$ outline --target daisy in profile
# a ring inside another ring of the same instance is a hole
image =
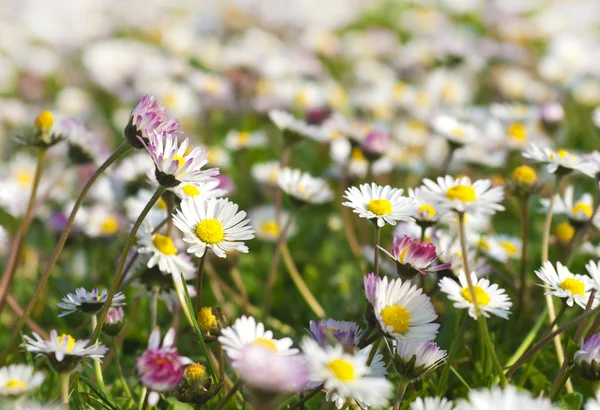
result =
[[[423,197],[440,207],[453,210],[457,212],[469,214],[493,214],[497,211],[501,211],[505,209],[500,203],[504,198],[503,188],[498,186],[496,187],[491,187],[492,183],[490,179],[478,180],[472,183],[469,177],[461,177],[456,179],[448,175],[446,177],[437,177],[437,183],[429,179],[423,179]]]
[[[181,184],[171,189],[180,199],[184,199],[188,197],[199,197],[203,199],[216,198],[224,197],[227,193],[227,190],[220,188],[220,181],[217,179],[208,182],[200,183],[189,183]]]
[[[442,208],[437,204],[435,206],[427,201],[423,196],[423,187],[418,187],[416,188],[409,188],[408,191],[409,197],[412,198],[417,208],[416,214],[414,218],[419,224],[428,226],[435,223],[448,211]]]
[[[552,211],[555,214],[565,214],[572,224],[577,225],[583,224],[591,218],[593,213],[593,198],[589,193],[585,193],[575,201],[574,196],[574,189],[572,185],[565,188],[563,195],[555,195],[555,199]],[[539,199],[542,206],[547,210],[551,199]],[[594,224],[598,225],[600,214],[598,214],[594,219]]]
[[[186,255],[179,253],[178,249],[174,244],[173,239],[169,236],[157,233],[153,233],[154,230],[152,226],[148,224],[144,232],[140,235],[138,251],[141,254],[149,254],[149,258],[147,262],[147,267],[151,268],[156,265],[163,272],[172,274],[175,279],[179,280],[182,274],[187,277],[192,276],[195,270],[195,267]]]
[[[540,147],[532,143],[523,153],[523,157],[527,158],[540,163],[547,164],[547,172],[564,174],[575,170],[594,178],[598,170],[596,165],[592,162],[586,160],[580,156],[563,149],[555,151],[545,147]]]
[[[15,364],[0,368],[0,397],[17,398],[33,391],[41,385],[45,377],[43,373],[35,371],[34,367],[28,365],[18,364]]]
[[[346,348],[352,348],[356,346],[364,332],[358,325],[356,322],[346,321],[339,321],[332,319],[322,319],[317,322],[310,320],[309,328],[309,332],[312,338],[322,346],[332,343],[329,335],[331,336]]]
[[[430,272],[435,272],[451,268],[451,263],[443,263],[432,266],[438,258],[436,250],[436,246],[432,243],[421,242],[419,239],[412,239],[406,235],[401,238],[393,236],[393,243],[392,254],[380,247],[380,249],[395,261],[398,275],[402,277],[411,278],[418,273],[424,275]]]
[[[515,237],[508,235],[501,235],[483,236],[478,234],[476,235],[472,235],[474,242],[478,247],[480,249],[491,258],[504,263],[510,260],[514,260],[519,258],[521,254],[522,242],[520,238]]]
[[[280,166],[279,161],[266,161],[268,162],[259,163],[252,165],[251,172],[253,179],[259,183],[272,187],[276,187],[278,184],[278,179]]]
[[[245,346],[254,345],[266,347],[280,355],[288,356],[298,354],[298,349],[292,348],[293,342],[290,338],[274,339],[273,334],[270,330],[265,330],[264,325],[251,317],[242,316],[236,320],[232,326],[222,329],[218,340],[222,345],[223,349],[231,359],[235,360],[239,358],[242,350]]]
[[[90,292],[83,288],[77,288],[74,293],[70,293],[62,297],[62,302],[57,303],[57,307],[62,310],[58,317],[62,317],[80,311],[87,314],[93,315],[99,312],[102,308],[108,297],[106,289],[103,289],[101,293],[96,287]],[[114,296],[111,302],[111,307],[125,306],[125,295],[121,292],[117,292]]]
[[[388,281],[388,277],[373,279],[368,275],[365,279],[365,288],[367,299],[371,301],[375,317],[379,323],[381,330],[388,335],[400,341],[426,341],[434,339],[438,331],[440,325],[433,322],[438,318],[429,297],[423,293],[421,289],[409,281],[404,282],[400,279]]]
[[[342,408],[347,400],[353,399],[363,408],[372,407],[376,408],[386,406],[392,394],[393,384],[385,378],[387,372],[383,360],[383,355],[376,353],[371,363],[367,365],[371,346],[354,353],[345,352],[341,345],[331,346],[321,346],[315,341],[309,338],[303,338],[301,347],[309,368],[311,385],[318,385],[322,383],[327,391],[326,399],[335,403],[338,409]]]
[[[278,224],[276,220],[276,214],[275,207],[271,205],[264,205],[252,209],[249,211],[249,215],[252,227],[254,230],[257,238],[265,241],[274,242],[278,240],[282,229],[288,224],[288,219],[292,217],[289,213],[283,210],[281,212],[281,222]],[[295,225],[292,220],[290,227],[287,229],[286,236],[288,238],[295,233]]]
[[[218,257],[225,258],[227,252],[236,251],[247,254],[248,250],[243,241],[254,238],[254,232],[251,227],[245,211],[238,211],[238,205],[226,199],[211,198],[207,200],[195,197],[191,197],[183,200],[177,213],[173,218],[173,223],[184,235],[183,240],[190,245],[186,251],[201,258],[209,248]]]
[[[180,127],[179,121],[168,116],[166,108],[160,105],[155,97],[145,95],[131,113],[129,122],[125,129],[124,133],[129,143],[136,148],[141,149],[145,146],[138,140],[141,138],[143,142],[149,140],[149,134],[153,132],[170,134],[177,133]]]
[[[300,203],[308,203],[319,204],[331,201],[333,198],[333,192],[324,179],[313,177],[309,174],[296,169],[285,168],[279,172],[278,179],[278,185],[285,193],[289,195],[296,201]]]
[[[387,186],[380,186],[374,183],[369,184],[364,184],[357,187],[351,187],[347,189],[344,196],[349,201],[342,204],[343,205],[349,207],[362,218],[373,219],[378,227],[382,227],[386,224],[395,225],[397,221],[404,221],[411,220],[417,211],[414,201],[412,199],[402,196],[403,190]]]
[[[230,130],[227,134],[225,138],[225,145],[228,149],[233,150],[238,150],[248,148],[253,148],[258,147],[265,146],[267,142],[267,137],[265,133],[261,131],[257,131],[251,132],[246,131]]]
[[[453,410],[454,404],[450,401],[445,398],[433,397],[426,397],[424,398],[418,397],[415,401],[411,403],[410,410]]]
[[[456,405],[455,410],[479,410],[483,409],[494,410],[522,409],[533,410],[557,410],[549,399],[544,397],[533,398],[529,392],[522,392],[512,385],[508,385],[503,389],[499,387],[495,387],[490,390],[470,390],[468,396],[468,400],[460,400]]]
[[[208,163],[209,150],[202,148],[196,147],[188,153],[189,138],[185,138],[180,145],[177,134],[163,134],[155,131],[150,133],[147,142],[139,138],[150,154],[155,164],[155,175],[158,182],[165,187],[172,188],[182,183],[203,183],[211,181],[220,171],[216,168],[211,168],[203,171],[201,168]]]
[[[484,278],[478,279],[475,272],[471,272],[471,280],[473,284],[473,289],[480,313],[487,317],[494,315],[508,320],[512,303],[504,289],[499,288],[497,284],[491,284],[489,280]],[[477,320],[477,315],[464,270],[461,270],[458,276],[458,282],[448,277],[442,278],[439,282],[439,286],[441,291],[447,294],[449,299],[454,302],[454,307],[460,309],[468,309],[469,316]]]
[[[600,381],[600,332],[588,338],[582,345],[580,349],[574,353],[573,360],[580,375],[589,381],[596,382]]]
[[[476,142],[479,136],[479,132],[473,125],[462,122],[453,117],[443,114],[435,117],[432,122],[432,128],[435,133],[443,137],[452,145],[456,147],[460,147],[466,145]]]
[[[565,266],[558,261],[555,268],[552,263],[547,261],[541,268],[535,271],[539,279],[543,282],[541,286],[545,288],[547,294],[565,299],[568,306],[572,307],[574,302],[585,309],[595,283],[593,279],[584,275],[574,274]],[[593,304],[592,308],[595,308],[599,302],[597,298]]]
[[[396,342],[396,347],[393,362],[396,369],[399,374],[408,380],[415,381],[421,378],[422,376],[443,364],[447,356],[447,352],[439,348],[436,343],[431,341],[419,342]]]
[[[90,358],[101,360],[107,352],[108,348],[97,342],[89,346],[89,340],[78,340],[67,334],[63,334],[59,336],[56,330],[51,330],[49,340],[44,340],[40,335],[35,332],[32,333],[33,337],[25,335],[23,337],[25,342],[21,345],[27,351],[38,354],[38,356],[46,356],[49,360],[53,368],[59,373],[70,372],[76,368],[82,360]]]

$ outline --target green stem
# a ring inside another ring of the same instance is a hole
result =
[[[366,365],[369,366],[372,362],[377,352],[379,344],[380,344],[381,340],[381,338],[378,338],[373,344],[370,351],[368,359]]]
[[[481,315],[478,320],[484,343],[492,359],[493,365],[500,379],[502,386],[507,386],[508,382],[506,378],[502,367],[497,357],[494,347],[492,343],[485,316]]]
[[[466,324],[468,320],[468,316],[465,312],[461,312],[462,319],[459,319],[461,323],[458,331],[453,341],[440,377],[437,389],[436,390],[436,396],[440,396],[440,397],[444,394],[447,387],[447,383],[450,369],[453,365],[454,360],[458,352],[460,345],[463,340],[464,333],[466,329]]]
[[[118,159],[133,148],[125,141],[96,171],[83,188],[75,203],[63,232],[58,241],[47,265],[34,291],[22,316],[14,327],[10,337],[0,356],[0,366],[2,366],[18,337],[24,324],[29,317],[39,297],[44,289],[62,250],[75,220],[76,215],[90,189],[95,182],[106,169]]]
[[[101,330],[104,323],[113,298],[117,291],[129,252],[136,238],[136,235],[143,221],[156,202],[157,202],[166,189],[165,187],[159,186],[136,220],[130,232],[123,250],[120,257],[116,272],[113,278],[113,282],[109,291],[107,299],[104,304],[98,324],[91,338],[90,343],[95,343],[99,336]]]
[[[60,383],[61,399],[61,403],[67,407],[68,409],[69,401],[69,373],[61,373],[60,376]]]
[[[321,384],[313,389],[311,392],[306,395],[301,399],[295,403],[289,406],[286,410],[290,410],[303,406],[305,402],[306,402],[319,393],[324,386],[324,384]]]
[[[204,253],[200,259],[199,264],[197,276],[196,290],[197,306],[197,314],[199,314],[202,308],[202,302],[203,282],[204,270],[205,262],[207,257],[208,249],[206,249]]]
[[[106,390],[102,372],[101,363],[99,359],[95,359],[93,360],[94,364],[94,368],[96,377],[96,381],[103,392],[106,393]],[[93,333],[96,330],[97,326],[97,316],[94,314],[95,315],[91,315],[91,323]]]
[[[145,386],[142,390],[139,403],[138,404],[138,410],[144,410],[147,408],[148,402],[148,392],[146,387]]]
[[[118,349],[115,336],[112,339],[112,345],[114,353],[118,376],[122,384],[123,389],[128,397],[133,401],[133,396],[125,378],[120,360]]]
[[[152,290],[151,307],[150,305],[151,315],[151,331],[152,331],[157,328],[157,323],[158,303],[158,299],[160,290],[159,286],[153,286]]]
[[[527,288],[526,277],[527,259],[527,255],[529,235],[529,221],[527,216],[528,212],[528,200],[526,199],[519,200],[519,204],[521,223],[521,232],[522,244],[521,255],[520,276],[519,299],[518,307],[524,307],[525,296]]]
[[[214,409],[215,410],[220,410],[225,407],[225,406],[233,396],[234,396],[241,386],[241,380],[238,380],[227,393],[221,401],[217,405]]]
[[[397,410],[399,409],[403,399],[406,390],[409,383],[408,380],[402,379],[399,384],[398,388],[394,402],[393,410]]]
[[[375,236],[374,257],[374,269],[375,275],[379,276],[379,247],[380,243],[381,229],[379,226],[375,225]]]
[[[529,332],[515,352],[509,359],[506,363],[504,367],[508,368],[513,365],[520,356],[524,354],[526,350],[531,344],[542,327],[545,320],[547,316],[547,310],[544,311],[539,317],[533,327]]]

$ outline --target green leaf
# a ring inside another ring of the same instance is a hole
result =
[[[577,410],[581,409],[583,401],[583,395],[577,392],[572,392],[562,396],[560,404],[561,408],[568,410]]]
[[[119,410],[119,408],[107,397],[105,393],[86,377],[81,374],[80,378],[94,393],[99,398],[98,402],[104,407],[111,410]]]

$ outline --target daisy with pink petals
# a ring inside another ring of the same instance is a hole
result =
[[[380,247],[379,248],[396,262],[397,274],[402,277],[410,278],[419,273],[423,275],[429,272],[435,272],[451,268],[450,262],[432,266],[438,258],[435,245],[432,243],[422,242],[418,239],[414,239],[405,235],[401,238],[394,236],[392,254]]]
[[[171,118],[167,115],[166,108],[158,103],[155,97],[145,95],[140,101],[131,114],[129,122],[125,129],[124,133],[130,144],[139,150],[145,147],[143,143],[149,139],[149,134],[153,132],[164,133],[177,133],[180,127],[180,123],[177,119]],[[139,142],[141,137],[142,143]]]

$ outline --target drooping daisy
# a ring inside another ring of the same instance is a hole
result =
[[[552,211],[555,214],[565,214],[572,224],[581,224],[587,222],[592,217],[593,211],[593,197],[588,193],[584,193],[576,202],[574,199],[574,187],[571,185],[565,188],[563,195],[555,195],[555,199]],[[550,199],[540,199],[540,202],[546,210],[549,207]],[[597,225],[599,220],[600,214],[595,217],[595,225]]]
[[[171,190],[181,199],[189,197],[199,197],[203,199],[216,198],[224,197],[229,192],[225,189],[221,188],[221,182],[218,176],[215,180],[203,183],[192,183],[180,184]]]
[[[278,180],[278,184],[281,189],[295,200],[301,203],[311,203],[318,204],[327,202],[333,199],[333,192],[324,179],[312,177],[309,173],[304,173],[298,169],[285,168],[279,171]]]
[[[150,154],[155,164],[155,175],[158,182],[162,185],[171,188],[183,183],[204,183],[212,181],[215,176],[219,174],[219,168],[213,168],[202,170],[201,168],[208,163],[208,159],[209,151],[203,148],[198,147],[188,152],[189,139],[185,138],[181,144],[178,143],[178,136],[175,134],[163,134],[156,132],[150,132],[147,141],[140,139]]]
[[[480,313],[489,318],[491,314],[508,320],[512,303],[504,289],[500,288],[495,284],[491,284],[489,280],[485,278],[478,279],[475,272],[471,272],[471,281],[473,285],[473,289]],[[467,308],[469,314],[472,318],[477,319],[475,307],[464,270],[461,270],[458,276],[459,283],[448,277],[442,278],[439,282],[439,286],[441,291],[447,294],[449,299],[454,302],[453,307],[460,309]]]
[[[309,338],[303,338],[301,345],[302,351],[308,363],[311,383],[317,385],[324,383],[324,387],[327,391],[326,399],[335,403],[336,407],[340,409],[348,399],[354,399],[362,408],[373,407],[384,407],[392,394],[393,385],[385,378],[386,370],[382,354],[376,354],[368,367],[367,362],[371,346],[352,354],[344,351],[342,345],[330,346],[331,345],[321,346],[315,341]]]
[[[142,140],[147,141],[150,133],[165,133],[170,134],[177,133],[180,127],[179,121],[168,116],[166,108],[160,105],[155,97],[144,95],[131,114],[129,122],[125,129],[124,133],[130,144],[136,148],[141,149],[145,146],[137,139],[142,137]]]
[[[27,351],[46,356],[55,370],[60,373],[65,372],[69,372],[76,368],[81,361],[88,358],[101,360],[109,349],[97,342],[89,346],[89,340],[78,340],[67,334],[63,334],[59,336],[56,330],[50,331],[50,340],[44,340],[37,332],[32,332],[33,338],[26,335],[23,336],[25,341],[22,345]]]
[[[555,151],[545,147],[540,147],[534,144],[532,144],[528,149],[523,152],[523,157],[533,160],[537,162],[547,164],[547,172],[554,173],[558,172],[563,174],[575,170],[594,178],[597,171],[598,171],[597,167],[593,162],[587,161],[581,157],[575,154],[563,149]]]
[[[254,230],[257,238],[265,241],[274,242],[278,240],[282,229],[285,227],[288,222],[288,218],[292,217],[288,212],[281,210],[281,222],[278,224],[276,220],[276,211],[274,206],[270,205],[265,205],[254,208],[249,211],[249,215],[252,227]],[[290,227],[287,229],[286,236],[288,238],[295,233],[295,225],[292,220]]]
[[[591,292],[595,284],[593,279],[584,275],[574,274],[565,266],[558,261],[555,268],[552,263],[547,261],[541,268],[534,272],[543,283],[541,286],[547,290],[546,294],[566,299],[567,306],[573,306],[574,301],[582,308],[586,308]],[[596,298],[592,307],[596,307],[599,302]]]
[[[369,184],[363,184],[358,187],[351,187],[347,189],[344,196],[348,201],[341,204],[349,207],[362,218],[371,219],[375,219],[378,227],[382,227],[386,224],[395,225],[397,221],[404,221],[411,220],[417,211],[415,203],[412,199],[402,196],[403,190],[387,186],[379,186],[374,183]]]
[[[574,353],[573,359],[579,374],[587,380],[595,382],[600,381],[600,332],[588,338],[582,345],[580,349]]]
[[[236,320],[232,326],[222,329],[221,334],[217,340],[222,344],[223,349],[231,359],[236,360],[240,357],[241,351],[245,346],[252,345],[263,346],[270,349],[280,355],[289,356],[298,353],[298,349],[292,348],[293,342],[290,338],[274,339],[273,334],[270,330],[266,331],[263,324],[259,322],[257,323],[253,317],[242,316]]]
[[[225,258],[227,252],[236,251],[247,254],[248,250],[243,241],[254,238],[254,232],[251,227],[245,211],[238,212],[238,205],[226,199],[211,198],[207,200],[191,197],[183,200],[177,214],[173,216],[173,222],[184,234],[183,240],[190,245],[186,252],[194,254],[198,257],[202,257],[208,248],[212,250],[218,257]]]
[[[359,342],[360,338],[364,331],[360,328],[356,322],[344,321],[339,321],[332,319],[322,319],[317,322],[310,320],[309,328],[309,332],[313,339],[323,346],[326,344],[331,344],[330,336],[335,340],[347,348],[356,346]]]
[[[509,385],[503,388],[495,387],[490,390],[470,390],[468,396],[468,400],[460,400],[456,405],[455,410],[479,410],[483,409],[490,410],[512,410],[516,409],[539,410],[558,410],[558,407],[554,407],[549,399],[544,397],[533,398],[529,392],[519,392],[516,387]]]
[[[247,148],[253,148],[263,146],[267,143],[267,138],[264,132],[260,131],[249,132],[247,131],[230,130],[227,134],[225,138],[225,145],[228,149],[233,150],[237,150]]]
[[[462,122],[453,117],[443,114],[435,117],[432,122],[432,127],[435,133],[447,139],[450,144],[456,147],[460,147],[466,145],[476,142],[479,135],[477,128],[470,124]]]
[[[278,184],[279,169],[280,167],[279,161],[269,161],[267,162],[254,164],[251,169],[251,173],[253,178],[258,182],[275,188]]]
[[[106,288],[99,292],[98,288],[95,288],[90,292],[83,288],[77,288],[74,294],[72,293],[66,294],[56,306],[63,311],[58,315],[61,317],[80,311],[87,314],[93,315],[99,312],[102,308],[108,297]],[[121,292],[117,292],[114,296],[111,302],[111,307],[125,306],[125,295]]]
[[[410,278],[419,273],[424,275],[430,272],[435,272],[451,268],[451,263],[444,263],[432,266],[437,259],[436,246],[432,243],[421,242],[419,239],[412,239],[406,235],[401,238],[393,236],[393,243],[392,254],[380,247],[381,250],[393,259],[396,263],[397,272],[401,277]]]
[[[172,274],[175,279],[179,280],[182,274],[187,277],[194,274],[195,267],[186,255],[180,254],[171,237],[157,233],[153,233],[154,230],[152,226],[148,224],[145,230],[140,235],[138,252],[141,254],[150,254],[147,264],[148,269],[157,266],[163,272]]]
[[[446,351],[440,349],[435,342],[430,341],[420,342],[396,342],[395,354],[393,360],[394,365],[398,373],[408,380],[414,381],[419,379],[425,374],[433,370],[442,364],[445,360],[447,355]]]
[[[433,340],[438,331],[440,325],[433,322],[438,318],[429,297],[423,294],[422,290],[410,282],[399,279],[388,281],[387,277],[374,281],[376,291],[372,292],[372,281],[368,282],[367,298],[372,300],[373,311],[382,331],[400,341],[424,341]]]
[[[33,391],[41,385],[45,377],[43,373],[35,371],[34,367],[28,365],[18,364],[15,364],[0,368],[0,396],[14,398],[18,397]]]
[[[455,179],[448,175],[446,177],[437,177],[437,183],[429,179],[423,179],[423,197],[437,205],[447,209],[451,209],[457,212],[480,214],[493,214],[497,211],[501,211],[505,209],[500,203],[504,198],[503,188],[499,186],[495,187],[491,187],[492,181],[487,179],[479,180],[472,183],[469,177],[463,177]]]
[[[427,397],[423,398],[419,397],[411,404],[410,410],[452,410],[454,406],[452,402],[445,398],[433,397]]]
[[[417,212],[414,216],[415,220],[420,224],[428,225],[436,222],[444,215],[447,210],[434,205],[428,202],[423,196],[423,190],[420,186],[416,188],[409,188],[408,191],[409,197],[413,199],[417,208]]]
[[[160,394],[175,389],[182,380],[186,364],[192,364],[191,360],[178,354],[177,348],[173,346],[175,338],[175,331],[171,328],[165,335],[161,347],[160,338],[160,330],[156,329],[151,333],[148,343],[148,348],[136,360],[136,370],[141,383],[151,391],[148,394],[148,404],[152,406],[156,405],[160,399]]]

